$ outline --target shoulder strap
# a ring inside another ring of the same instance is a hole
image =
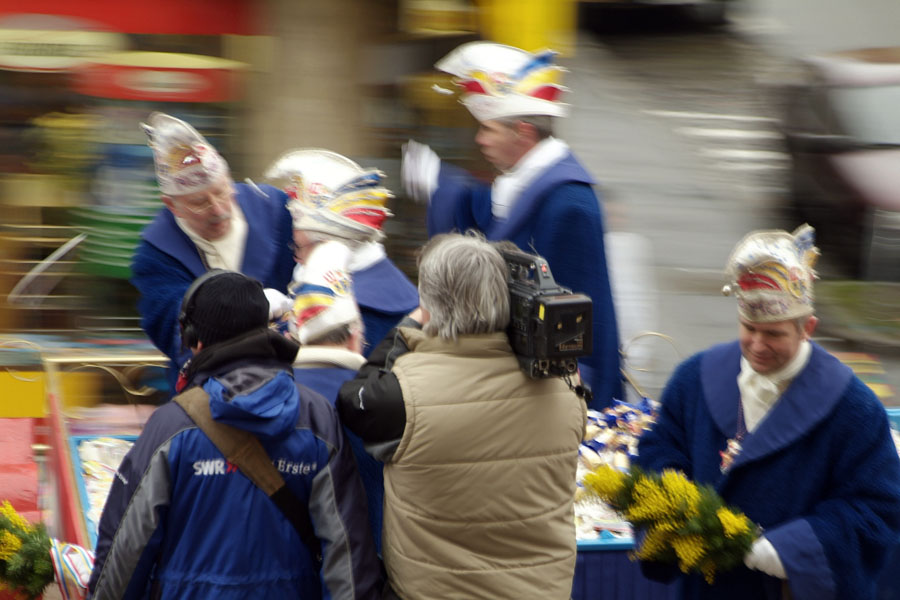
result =
[[[320,544],[315,535],[307,506],[291,492],[259,441],[254,435],[229,425],[215,421],[210,413],[208,393],[197,385],[172,399],[179,404],[195,423],[222,453],[229,462],[234,465],[270,498],[292,524],[318,565],[321,566],[322,558]]]

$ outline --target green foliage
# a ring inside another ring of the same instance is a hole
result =
[[[0,584],[31,599],[38,597],[54,579],[54,575],[50,550],[50,539],[43,524],[32,525],[27,523],[12,507],[6,500],[0,507]]]

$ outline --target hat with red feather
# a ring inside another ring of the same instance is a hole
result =
[[[361,323],[361,317],[355,300],[348,266],[352,251],[345,245],[337,241],[327,241],[315,247],[307,260],[303,275],[302,281],[293,282],[289,290],[293,303],[291,312],[286,316],[288,320],[288,328],[293,337],[301,344],[309,344],[343,326]]]
[[[229,175],[229,168],[225,160],[207,140],[199,132],[186,122],[165,113],[155,112],[149,116],[147,123],[141,123],[141,127],[148,138],[148,145],[152,148],[158,184],[162,193],[168,195],[185,195],[200,192],[214,184],[222,177]]]
[[[365,169],[350,159],[334,152],[317,148],[308,148],[287,152],[277,159],[266,171],[264,176],[267,181],[285,191],[291,198],[288,205],[292,215],[295,229],[323,234],[331,238],[351,242],[377,241],[383,237],[382,228],[385,220],[393,214],[384,205],[394,195],[380,183],[385,175],[377,169]]]
[[[750,322],[777,322],[811,315],[814,311],[814,297],[813,282],[816,277],[814,267],[820,252],[814,245],[815,233],[811,226],[804,224],[792,233],[781,230],[759,231],[750,233],[736,245],[728,261],[727,272],[730,282],[722,290],[726,295],[733,294],[737,298],[739,315]]]
[[[470,42],[460,46],[436,63],[435,68],[455,76],[455,83],[462,88],[461,101],[478,121],[482,121],[528,115],[544,115],[554,117],[567,116],[568,105],[559,100],[565,89],[560,83],[564,69],[554,63],[556,52],[549,50],[533,53],[511,46],[489,42]]]

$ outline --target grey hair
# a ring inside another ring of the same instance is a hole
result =
[[[515,128],[518,121],[532,125],[536,129],[538,140],[542,140],[552,136],[554,132],[553,121],[553,117],[546,115],[522,115],[524,116],[505,117],[496,120],[502,124],[510,128]]]
[[[471,233],[466,235],[450,234],[436,236],[423,248],[419,258],[418,288],[422,307],[431,315],[423,330],[426,334],[448,340],[454,340],[461,335],[492,333],[504,330],[508,324],[510,314],[506,263],[498,251],[480,235]]]
[[[357,319],[350,323],[345,324],[324,333],[318,337],[307,341],[306,346],[322,345],[333,346],[344,346],[355,333],[363,333],[364,329],[362,321]]]

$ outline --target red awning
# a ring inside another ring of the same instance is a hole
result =
[[[110,30],[122,33],[148,34],[218,35],[223,34],[256,35],[261,33],[258,12],[255,7],[260,5],[252,0],[155,0],[151,2],[124,2],[120,0],[30,0],[27,4],[17,0],[0,0],[0,19],[25,13],[58,16],[89,20],[107,26]]]

